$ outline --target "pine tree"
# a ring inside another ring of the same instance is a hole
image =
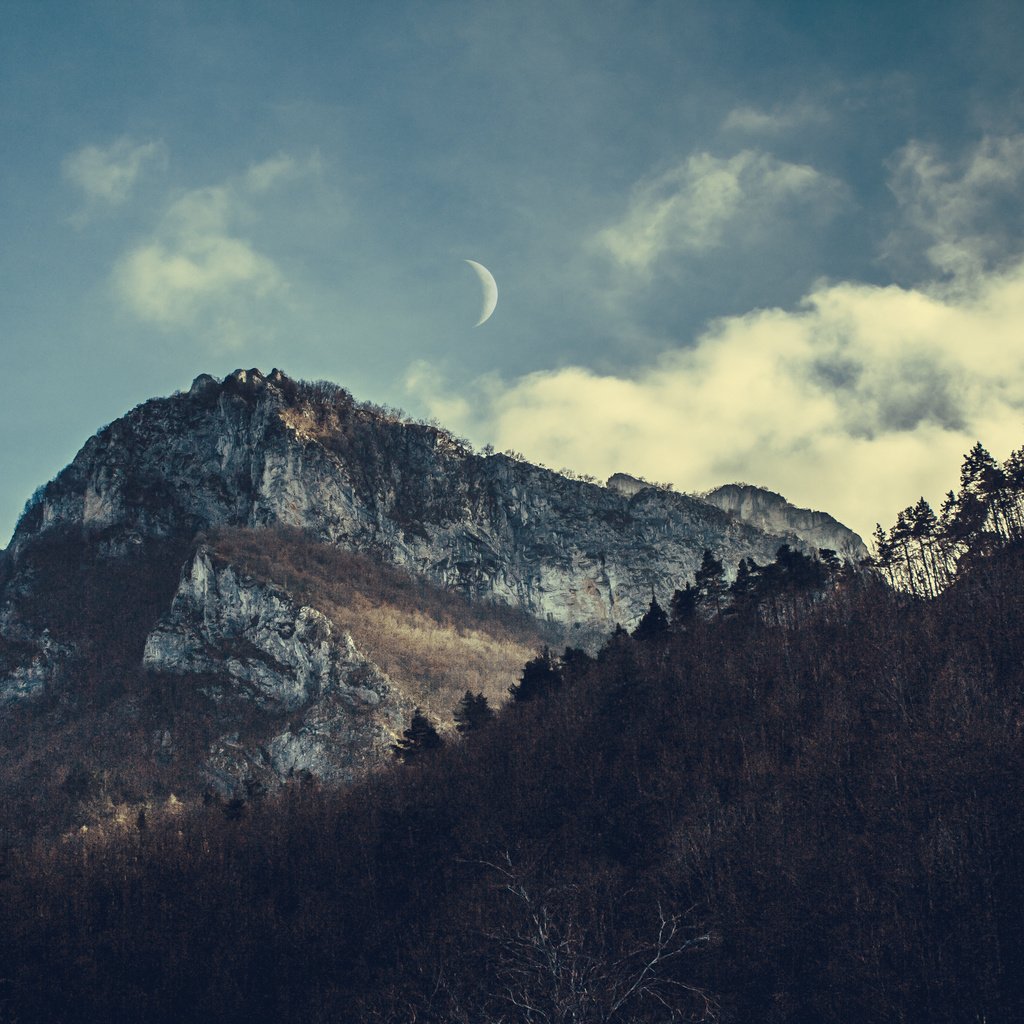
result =
[[[652,594],[650,606],[639,622],[632,635],[635,640],[642,642],[656,641],[667,636],[669,627],[668,616]]]
[[[542,654],[526,663],[519,683],[510,687],[509,691],[514,701],[520,703],[547,696],[554,690],[561,686],[562,678],[559,668],[551,655],[549,648],[545,645]]]
[[[699,593],[694,585],[687,582],[685,589],[676,589],[670,602],[671,624],[674,628],[681,628],[692,622],[696,615]]]
[[[720,611],[723,597],[726,591],[725,575],[722,561],[715,558],[709,549],[704,549],[702,563],[695,575],[695,582],[701,603],[713,608],[716,612]]]
[[[410,726],[404,730],[402,739],[392,746],[392,750],[397,758],[406,764],[419,760],[425,755],[442,747],[443,741],[432,723],[422,713],[418,706],[414,711]]]
[[[468,688],[456,708],[453,715],[457,731],[464,735],[478,730],[490,723],[496,715],[489,704],[487,697],[481,693],[473,694]]]
[[[728,589],[733,598],[733,606],[737,608],[756,606],[762,596],[763,583],[762,574],[762,567],[752,558],[742,558],[738,564],[736,578]]]

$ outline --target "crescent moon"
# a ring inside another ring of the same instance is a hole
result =
[[[496,307],[498,296],[498,290],[496,282],[492,274],[481,264],[473,260],[467,259],[463,261],[470,265],[479,277],[483,291],[483,300],[480,318],[475,326],[480,326],[489,319]]]

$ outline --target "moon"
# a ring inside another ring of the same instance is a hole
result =
[[[496,282],[492,274],[481,264],[473,260],[467,259],[463,261],[470,265],[479,277],[483,292],[483,300],[480,318],[475,326],[480,326],[489,319],[496,307],[498,296],[498,290]]]

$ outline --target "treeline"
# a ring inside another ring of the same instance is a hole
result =
[[[298,781],[277,797],[149,814],[117,831],[8,851],[0,869],[0,1020],[41,1021],[412,1021],[438,1024],[697,1020],[932,1024],[1020,1020],[1024,1014],[1024,793],[1024,553],[1013,544],[979,557],[935,600],[922,601],[888,587],[876,574],[829,570],[827,561],[782,551],[773,568],[747,567],[748,584],[727,588],[713,555],[665,611],[655,602],[633,634],[617,631],[594,658],[575,650],[542,653],[524,668],[511,702],[493,718],[471,692],[459,705],[460,737],[437,744],[422,721],[411,724],[392,769],[343,795]]]
[[[961,469],[959,490],[948,492],[937,515],[924,497],[899,513],[895,524],[887,531],[878,523],[873,539],[876,553],[875,562],[891,584],[916,595],[930,597],[942,591],[975,559],[989,554],[1003,546],[1024,539],[1024,447],[1015,451],[1001,464],[979,442],[965,456]]]

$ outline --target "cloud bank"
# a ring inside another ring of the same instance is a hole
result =
[[[819,281],[791,308],[768,308],[716,319],[693,339],[632,372],[599,372],[582,364],[532,373],[508,382],[485,377],[473,391],[481,401],[453,400],[437,377],[418,365],[408,374],[407,386],[433,413],[468,437],[524,452],[528,458],[605,478],[616,470],[637,473],[693,492],[740,479],[778,489],[796,504],[826,509],[866,537],[878,520],[889,526],[899,510],[923,495],[937,503],[957,481],[962,455],[979,439],[1001,458],[1024,443],[1024,254],[1006,206],[1024,179],[1024,136],[985,138],[955,161],[916,141],[907,145],[889,162],[896,225],[886,244],[930,270],[930,280],[913,286]],[[709,250],[733,221],[766,216],[791,197],[817,200],[841,188],[812,168],[780,161],[763,153],[745,151],[725,160],[698,153],[671,171],[638,185],[625,217],[597,235],[637,291],[645,286],[643,276],[663,253]]]
[[[819,287],[794,311],[771,309],[720,320],[689,349],[670,352],[635,376],[600,374],[580,366],[529,374],[511,383],[482,381],[485,401],[474,407],[448,399],[421,368],[411,372],[408,384],[434,412],[471,437],[523,451],[531,459],[604,477],[621,469],[697,491],[740,478],[781,490],[792,502],[825,509],[865,535],[923,493],[935,501],[956,482],[961,455],[979,438],[1001,455],[1024,442],[1024,263],[988,277],[969,296],[916,289],[845,284]]]

